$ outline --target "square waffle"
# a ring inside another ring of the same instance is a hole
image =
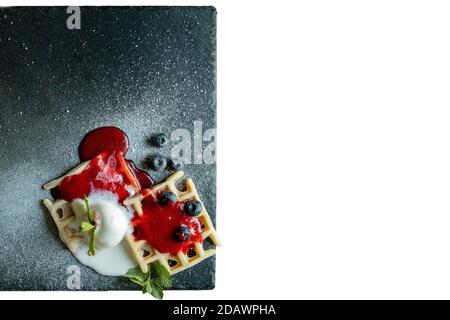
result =
[[[44,199],[43,203],[49,211],[57,227],[59,235],[71,252],[74,252],[78,241],[82,239],[81,233],[79,231],[72,228],[70,226],[76,219],[75,215],[69,202],[62,199],[56,199],[54,202],[49,199]],[[81,173],[89,164],[90,160],[80,164],[61,177],[44,184],[43,189],[49,190],[58,186],[65,177]]]
[[[195,255],[191,256],[182,252],[175,255],[159,252],[153,248],[144,240],[135,240],[132,235],[127,235],[126,239],[135,260],[143,272],[147,272],[149,263],[158,260],[173,274],[184,270],[194,265],[215,254],[215,249],[204,249],[204,244],[210,241],[216,246],[220,246],[220,242],[217,236],[215,229],[203,203],[202,204],[202,211],[198,217],[202,224],[202,243],[194,243],[195,249]],[[196,200],[201,201],[194,184],[191,179],[186,179],[186,190],[182,191],[177,188],[176,184],[183,178],[184,174],[181,170],[172,175],[165,181],[151,188],[143,190],[135,196],[124,200],[122,204],[132,207],[137,215],[143,215],[141,201],[147,197],[151,197],[156,201],[158,192],[168,190],[174,193],[179,201],[192,200]],[[72,224],[76,219],[75,214],[70,203],[62,199],[57,199],[54,201],[46,198],[43,202],[49,211],[57,227],[59,235],[68,248],[72,253],[76,249],[78,241],[82,240],[82,235],[80,231],[73,228]],[[90,161],[86,161],[77,166],[61,177],[45,184],[42,188],[49,190],[58,187],[62,180],[66,177],[80,173],[88,166]]]
[[[49,211],[57,227],[60,237],[67,246],[71,252],[74,252],[78,241],[82,239],[82,234],[78,229],[74,229],[73,223],[76,219],[75,214],[70,203],[63,199],[57,199],[54,201],[46,198],[43,202]],[[103,155],[99,155],[93,159],[84,162],[75,167],[68,172],[66,174],[43,185],[44,189],[49,190],[58,187],[65,178],[70,176],[79,174],[89,167],[91,161],[104,161]],[[137,183],[130,172],[126,164],[122,163],[124,161],[122,157],[117,157],[120,167],[124,170],[123,174],[129,179],[131,187],[137,192],[139,191]]]
[[[201,213],[197,216],[202,225],[202,233],[203,243],[194,242],[195,250],[195,254],[191,256],[182,252],[175,255],[159,252],[144,240],[135,240],[132,235],[128,236],[128,241],[138,264],[143,272],[147,272],[149,263],[158,260],[168,269],[171,275],[191,267],[216,253],[214,248],[205,249],[204,247],[209,240],[216,246],[220,246],[220,242],[217,236],[215,229],[203,203]],[[124,205],[131,205],[137,215],[143,215],[142,204],[142,200],[148,197],[152,197],[154,201],[157,201],[157,195],[162,191],[170,191],[176,195],[178,201],[193,200],[201,201],[193,181],[189,178],[185,181],[186,190],[182,191],[177,188],[176,184],[183,178],[184,174],[181,170],[170,176],[163,182],[149,189],[142,190],[141,193],[124,201]]]

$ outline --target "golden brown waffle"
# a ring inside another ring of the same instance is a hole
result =
[[[49,211],[57,227],[60,237],[72,253],[74,251],[78,241],[82,239],[82,237],[80,233],[70,228],[70,224],[74,222],[76,218],[71,206],[68,202],[64,200],[60,200],[52,201],[46,198],[43,202]]]
[[[216,233],[214,226],[202,202],[202,211],[198,217],[202,225],[202,231],[203,243],[195,243],[195,255],[189,256],[181,252],[175,255],[164,253],[160,253],[144,240],[137,241],[130,235],[128,241],[138,264],[143,272],[147,272],[149,263],[158,260],[173,274],[184,270],[192,266],[215,254],[215,249],[204,249],[204,244],[210,239],[216,247],[221,245]],[[145,189],[139,194],[124,201],[124,205],[131,205],[138,215],[142,215],[142,200],[150,196],[157,202],[157,194],[161,191],[171,191],[176,195],[179,201],[192,200],[201,201],[193,182],[189,177],[186,181],[186,191],[180,191],[176,186],[177,182],[183,178],[184,174],[181,170],[170,176],[167,180],[149,189]]]
[[[57,227],[60,237],[67,246],[71,252],[74,252],[78,241],[82,239],[82,233],[77,229],[71,228],[71,224],[76,220],[75,214],[70,203],[61,199],[56,199],[56,202],[46,198],[43,202],[49,211]],[[44,189],[49,190],[58,187],[64,178],[73,175],[81,173],[89,164],[91,160],[82,163],[72,169],[64,175],[47,183],[43,187]],[[136,185],[136,180],[132,182]],[[97,158],[102,156],[99,155]]]
[[[208,213],[202,203],[203,210],[198,217],[202,225],[202,231],[203,243],[195,243],[195,255],[189,256],[181,252],[177,255],[173,255],[159,252],[153,248],[144,240],[136,241],[131,234],[126,238],[135,259],[143,272],[147,272],[149,263],[158,260],[173,274],[191,267],[209,257],[215,254],[215,249],[204,249],[204,244],[210,239],[215,246],[220,246],[220,242]],[[165,181],[149,189],[142,190],[141,193],[124,201],[124,205],[131,205],[138,215],[142,215],[142,208],[141,201],[145,198],[151,196],[157,202],[157,192],[162,191],[169,190],[175,194],[179,201],[192,200],[197,200],[201,202],[193,181],[190,179],[186,179],[186,191],[180,191],[176,186],[177,182],[183,178],[184,174],[181,170],[172,175]],[[78,241],[82,240],[82,234],[78,230],[74,230],[71,225],[76,219],[75,215],[69,202],[59,199],[52,201],[46,198],[43,202],[49,211],[58,229],[59,235],[70,251],[74,252]],[[90,161],[86,161],[71,170],[66,174],[59,178],[46,183],[43,187],[47,190],[57,187],[65,177],[72,175],[81,173],[88,165]]]
[[[48,199],[44,199],[43,203],[49,211],[57,227],[60,237],[72,253],[75,249],[78,241],[82,239],[80,232],[70,227],[70,224],[75,221],[76,217],[69,202],[58,198],[55,202]],[[90,161],[86,161],[77,166],[61,177],[45,184],[43,188],[47,190],[57,187],[65,177],[81,173],[88,165]]]

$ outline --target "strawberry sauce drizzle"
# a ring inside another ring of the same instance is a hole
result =
[[[52,190],[52,194],[54,198],[63,199],[69,202],[76,198],[82,198],[89,195],[93,190],[102,191],[109,191],[116,195],[120,203],[132,194],[131,188],[136,192],[142,189],[148,188],[154,185],[152,178],[145,171],[138,169],[132,161],[124,158],[129,148],[129,140],[125,132],[115,127],[103,127],[93,130],[85,135],[79,147],[79,154],[81,162],[90,160],[88,165],[81,173],[70,176],[63,179],[58,187]]]
[[[124,158],[129,148],[129,139],[123,131],[115,127],[103,127],[91,131],[84,137],[79,147],[80,161],[89,161],[88,165],[81,173],[65,177],[57,188],[52,189],[52,196],[56,199],[63,199],[70,202],[74,199],[86,197],[93,191],[109,191],[116,195],[120,203],[135,193],[142,192],[145,196],[145,190],[153,186],[154,182],[146,172],[138,168],[132,161]],[[197,217],[193,217],[184,213],[184,202],[169,203],[163,206],[149,196],[142,201],[143,213],[140,217],[136,213],[132,219],[134,228],[133,237],[138,240],[145,240],[153,247],[160,252],[175,255],[180,252],[187,253],[192,249],[195,243],[203,241],[201,220]],[[188,240],[181,242],[177,241],[174,236],[175,231],[182,225],[187,227],[190,234]]]
[[[187,215],[184,211],[184,202],[177,201],[176,203],[169,202],[168,204],[162,205],[155,201],[151,197],[147,197],[142,202],[143,215],[139,216],[135,215],[132,220],[134,228],[134,232],[133,236],[138,240],[145,240],[153,247],[161,253],[168,253],[175,255],[179,252],[187,253],[194,243],[203,241],[201,223],[198,218]],[[177,241],[174,236],[174,232],[180,225],[184,225],[189,229],[190,233],[189,240],[181,242]]]

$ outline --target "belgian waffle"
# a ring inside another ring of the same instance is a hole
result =
[[[149,263],[159,260],[172,274],[179,272],[191,267],[216,253],[214,248],[205,249],[206,243],[210,241],[216,246],[220,246],[220,242],[217,236],[215,229],[203,203],[202,204],[202,210],[198,217],[202,225],[202,233],[203,243],[195,243],[195,255],[189,255],[181,252],[176,255],[159,252],[144,240],[135,240],[132,235],[128,236],[129,243],[138,264],[143,272],[147,272]],[[138,216],[143,214],[142,207],[142,200],[148,197],[152,197],[154,201],[157,201],[157,195],[162,191],[170,191],[176,195],[178,201],[193,200],[201,201],[193,181],[189,178],[185,181],[186,186],[186,190],[182,191],[177,188],[176,184],[184,175],[183,171],[178,171],[170,176],[163,182],[149,189],[142,190],[141,193],[124,201],[124,205],[131,205]]]
[[[49,211],[57,227],[60,237],[72,253],[75,249],[78,241],[82,239],[81,233],[77,230],[73,230],[70,226],[76,219],[75,215],[69,202],[59,199],[52,201],[49,199],[44,199],[43,203]],[[61,177],[44,184],[43,188],[47,190],[57,187],[65,177],[81,173],[88,165],[90,161],[87,161],[80,164]]]

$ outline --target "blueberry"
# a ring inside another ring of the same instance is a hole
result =
[[[168,140],[167,136],[163,133],[161,133],[154,135],[151,139],[151,144],[155,146],[156,147],[161,147],[167,144]]]
[[[183,242],[189,240],[190,236],[190,233],[188,227],[185,225],[181,225],[180,227],[175,230],[174,235],[175,239],[179,242]]]
[[[182,167],[182,163],[180,161],[169,158],[167,161],[167,164],[170,169],[174,171],[178,171]]]
[[[193,216],[197,216],[201,213],[202,209],[202,205],[200,201],[194,200],[189,200],[191,201],[187,201],[184,206],[184,210],[188,215]]]
[[[161,205],[165,205],[169,203],[169,202],[174,203],[177,201],[177,197],[173,192],[169,191],[163,191],[158,197],[159,202]]]
[[[166,159],[158,155],[155,155],[149,159],[149,168],[155,171],[159,171],[163,170],[166,166]]]

